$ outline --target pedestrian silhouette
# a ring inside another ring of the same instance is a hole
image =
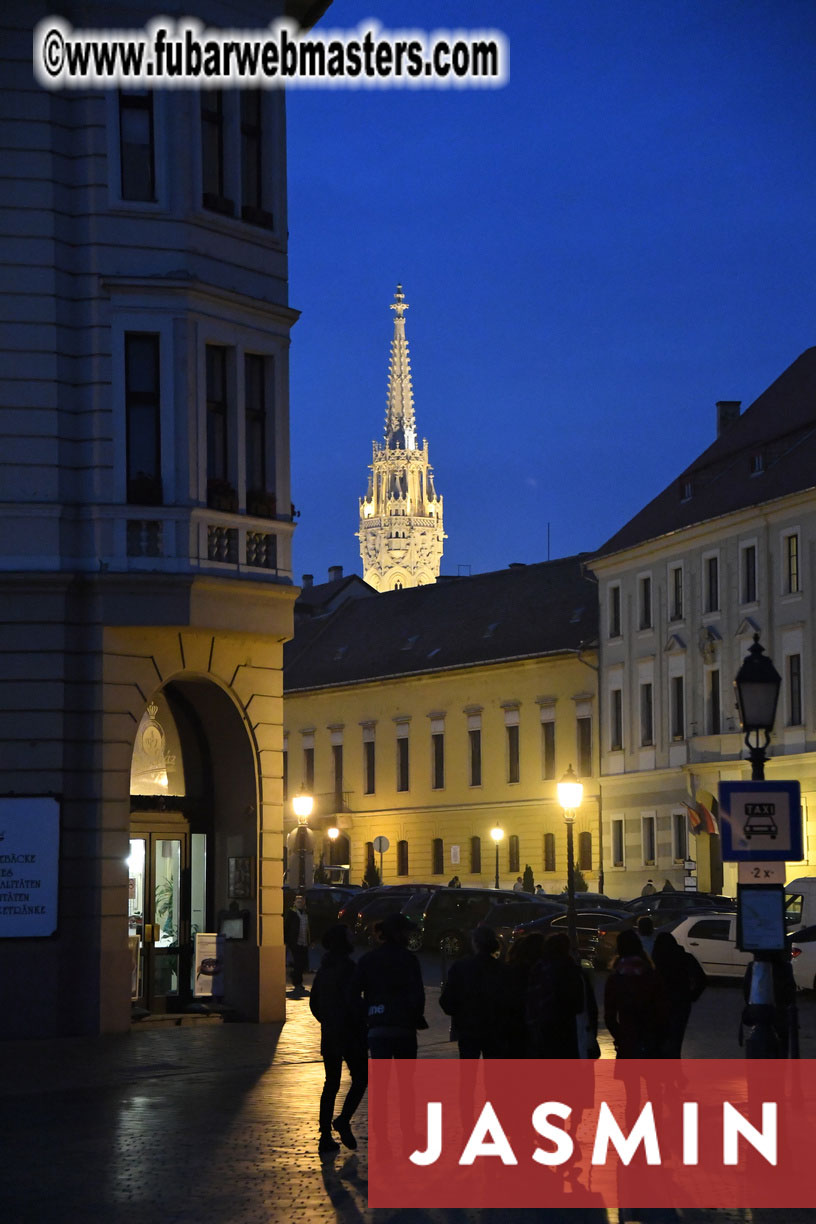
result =
[[[291,979],[295,992],[299,994],[305,993],[303,985],[303,974],[308,969],[309,951],[311,936],[305,896],[298,894],[294,899],[291,907],[287,913],[284,924],[284,941],[289,954],[291,965]]]
[[[606,983],[604,997],[604,1021],[615,1043],[618,1058],[652,1058],[658,1056],[665,1034],[665,1003],[660,981],[651,962],[644,952],[639,938],[635,930],[627,929],[617,935],[617,950],[618,954]]]
[[[324,1065],[325,1079],[319,1106],[319,1152],[323,1153],[340,1150],[332,1135],[332,1126],[346,1147],[356,1150],[357,1142],[351,1129],[351,1120],[366,1090],[368,1078],[365,1017],[359,999],[355,1003],[350,996],[350,986],[356,968],[351,958],[352,945],[350,932],[345,925],[337,924],[327,930],[322,941],[325,953],[314,980],[309,1001],[310,1009],[321,1026],[321,1053]],[[331,1119],[340,1084],[343,1061],[347,1066],[352,1079],[338,1117]]]
[[[545,941],[542,956],[530,972],[527,993],[526,1017],[528,1032],[528,1048],[531,1056],[547,1058],[579,1058],[579,1051],[576,1018],[585,1008],[585,987],[581,970],[572,957],[569,937],[564,931],[549,936]]]
[[[666,1024],[660,1053],[664,1058],[682,1058],[682,1045],[693,1002],[700,997],[706,985],[705,975],[698,961],[679,945],[671,933],[663,931],[655,935],[652,959],[662,988],[666,1012]]]
[[[358,963],[351,984],[351,998],[364,1000],[368,1026],[367,1037],[371,1058],[417,1058],[417,1030],[428,1028],[424,1015],[425,998],[419,961],[407,947],[408,935],[417,928],[401,911],[387,916],[379,925],[380,944],[362,957]]]
[[[529,976],[534,964],[540,959],[543,952],[545,937],[541,931],[530,931],[513,940],[507,955],[505,1042],[508,1058],[523,1058],[528,1056],[528,1034],[526,1020],[526,1005]]]
[[[460,1058],[492,1058],[504,1056],[506,1035],[505,1019],[507,967],[496,959],[499,943],[495,932],[487,926],[476,926],[471,937],[473,955],[456,962],[452,965],[439,999],[442,1010],[451,1017],[452,1025],[457,1037]]]

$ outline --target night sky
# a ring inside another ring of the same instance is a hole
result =
[[[347,30],[374,16],[387,29],[501,29],[510,41],[510,80],[500,89],[292,91],[288,98],[290,297],[303,316],[292,332],[291,398],[293,499],[301,514],[295,536],[294,570],[325,581],[329,564],[360,574],[357,498],[365,491],[372,439],[382,439],[394,287],[404,285],[419,438],[427,436],[448,537],[441,572],[478,572],[547,558],[561,556],[599,546],[715,438],[715,400],[741,399],[745,408],[816,338],[816,9],[810,0],[526,0],[504,4],[470,0],[335,0],[320,27]]]

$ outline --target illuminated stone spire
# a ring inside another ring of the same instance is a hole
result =
[[[397,284],[395,299],[390,308],[394,313],[394,331],[391,345],[385,430],[385,446],[389,449],[416,450],[416,428],[414,412],[409,350],[405,330],[405,312],[409,307],[405,301],[402,286]]]
[[[364,580],[381,592],[433,583],[439,574],[444,538],[441,497],[436,494],[426,439],[418,448],[408,345],[405,333],[405,311],[409,309],[399,284],[391,308],[395,313],[390,355],[384,444],[373,443],[373,458],[366,496],[360,499],[360,528],[359,534]]]

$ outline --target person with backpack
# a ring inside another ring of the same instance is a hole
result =
[[[659,1057],[665,1039],[666,1011],[662,984],[651,962],[644,952],[638,934],[630,928],[620,932],[617,937],[617,955],[606,983],[604,997],[604,1021],[614,1041],[618,1059]]]
[[[698,961],[679,945],[671,933],[662,930],[655,936],[652,956],[655,969],[660,981],[665,1004],[665,1026],[660,1055],[669,1058],[681,1058],[683,1041],[693,1003],[699,998],[706,986],[705,975]]]
[[[352,1001],[363,999],[367,1018],[367,1039],[371,1058],[415,1059],[417,1055],[417,1031],[428,1027],[424,1014],[425,997],[420,965],[417,956],[407,948],[408,935],[417,928],[403,913],[397,912],[389,915],[379,924],[380,944],[362,957],[357,963],[350,989]]]

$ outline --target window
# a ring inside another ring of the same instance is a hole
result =
[[[544,840],[543,869],[546,872],[554,872],[556,869],[556,842],[554,833],[544,833]]]
[[[335,803],[335,808],[338,812],[343,809],[343,745],[335,743],[332,747],[333,770]]]
[[[508,839],[508,869],[511,874],[518,874],[520,871],[520,852],[519,839],[517,835],[510,835]]]
[[[686,811],[673,813],[672,821],[673,825],[673,857],[676,862],[684,862],[688,857],[688,819]]]
[[[583,831],[578,834],[578,844],[577,848],[578,852],[578,867],[583,872],[592,870],[592,834],[588,831]]]
[[[621,688],[617,688],[610,691],[610,751],[617,751],[622,750],[623,746],[622,692]]]
[[[705,612],[716,612],[719,608],[719,589],[718,556],[710,556],[705,559],[704,565],[705,569]]]
[[[224,97],[222,90],[201,90],[202,168],[202,201],[205,208],[231,215],[234,211],[234,204],[225,197]]]
[[[407,876],[409,873],[408,842],[400,839],[397,843],[397,876]]]
[[[793,594],[800,592],[799,541],[798,533],[791,533],[785,537],[784,549],[785,567],[785,582],[784,587],[785,593]]]
[[[155,161],[153,107],[153,94],[145,90],[128,90],[119,92],[119,122],[121,182],[121,195],[123,200],[147,202],[155,201]]]
[[[802,724],[802,695],[801,654],[793,654],[788,657],[788,725],[797,726]]]
[[[613,819],[611,823],[612,833],[612,858],[613,866],[620,867],[624,866],[624,824],[623,819]]]
[[[764,455],[760,452],[756,452],[751,456],[750,463],[750,473],[752,476],[762,474],[764,471]]]
[[[708,733],[712,735],[720,734],[721,726],[720,683],[720,673],[718,669],[712,669],[709,674],[709,720]]]
[[[314,746],[305,746],[303,749],[303,785],[306,790],[310,792],[314,792],[314,780],[315,776],[314,769]]]
[[[670,681],[671,721],[671,736],[673,740],[681,740],[685,738],[685,714],[684,691],[684,676],[673,676]]]
[[[245,358],[245,436],[246,458],[246,485],[249,503],[252,499],[252,494],[262,494],[267,490],[266,446],[265,361],[262,356],[247,354]],[[249,504],[247,508],[252,514]]]
[[[128,503],[143,505],[160,505],[162,500],[161,464],[159,336],[151,333],[126,333],[125,338],[125,397],[127,497]]]
[[[207,475],[209,481],[226,483],[228,479],[228,406],[227,383],[227,348],[209,345],[206,348],[207,441]]]
[[[251,222],[259,222],[263,219],[262,206],[263,189],[262,160],[263,152],[262,129],[262,93],[258,90],[245,89],[240,91],[241,101],[241,140],[242,218]]]
[[[470,786],[481,786],[482,778],[481,735],[481,728],[471,728],[468,732],[469,742]]]
[[[652,683],[648,682],[640,685],[641,746],[652,746],[654,742],[653,725],[653,688]]]
[[[757,595],[756,545],[747,545],[742,550],[742,604],[756,603]]]
[[[481,873],[481,838],[478,836],[472,836],[470,840],[470,868],[471,874],[478,875]]]
[[[671,568],[669,572],[670,600],[670,620],[675,621],[682,620],[684,615],[683,588],[683,570],[681,566],[676,566]]]
[[[592,763],[592,717],[582,716],[576,719],[577,741],[577,754],[578,776],[582,778],[588,778],[593,774]]]
[[[444,874],[444,853],[443,840],[440,838],[434,838],[432,844],[432,874],[436,875],[440,875]]]
[[[652,596],[651,577],[645,576],[639,580],[639,626],[640,630],[652,628]]]
[[[644,865],[649,866],[654,866],[656,862],[656,821],[655,817],[650,815],[642,817],[642,844]]]
[[[621,636],[621,589],[618,585],[609,587],[609,637],[613,638]]]
[[[363,749],[364,794],[370,795],[375,793],[375,744],[372,733],[371,739],[364,739]]]
[[[400,736],[397,740],[397,791],[404,792],[409,790],[409,742],[407,736]]]
[[[443,789],[445,784],[444,772],[444,732],[436,732],[431,735],[432,751],[432,789]]]
[[[519,749],[519,727],[517,723],[506,726],[507,750],[507,783],[518,783],[520,776]]]
[[[731,918],[718,919],[710,918],[701,920],[690,927],[687,938],[699,939],[709,939],[727,941],[731,939]]]
[[[556,775],[555,754],[555,723],[552,718],[541,722],[542,750],[542,779],[547,780],[554,779]]]

